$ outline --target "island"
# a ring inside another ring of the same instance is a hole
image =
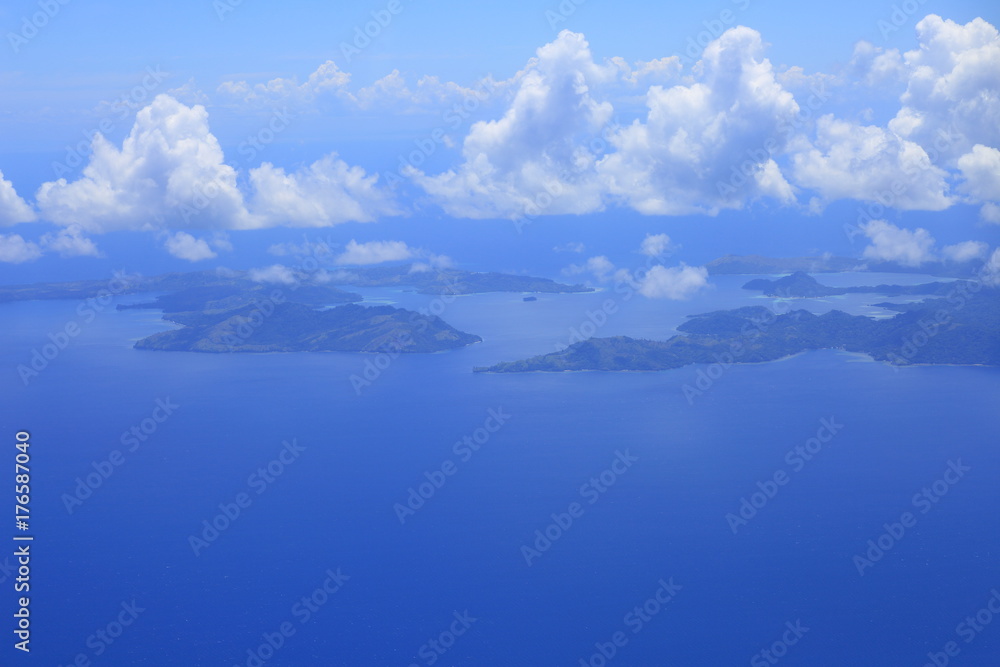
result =
[[[971,261],[961,263],[937,261],[924,262],[918,266],[909,266],[894,262],[865,259],[857,259],[827,255],[812,257],[777,258],[750,254],[752,255],[727,255],[708,262],[705,266],[711,275],[766,274],[780,275],[797,272],[818,273],[861,272],[923,274],[946,277],[972,277],[976,269],[976,263]]]
[[[453,269],[417,270],[411,265],[398,265],[345,270],[281,271],[268,281],[266,272],[219,270],[166,274],[148,277],[118,273],[112,279],[26,285],[0,286],[0,302],[47,299],[97,299],[106,304],[115,296],[144,293],[156,294],[148,301],[117,305],[117,310],[154,309],[162,311],[163,319],[181,326],[177,329],[161,332],[137,341],[136,350],[212,352],[308,352],[327,351],[425,353],[454,349],[482,341],[479,336],[457,330],[438,317],[389,306],[356,306],[364,297],[337,287],[408,287],[425,294],[458,295],[494,292],[572,293],[593,291],[585,286],[560,284],[550,279],[490,272],[475,272]]]
[[[775,280],[759,279],[752,280],[743,285],[743,289],[761,291],[764,295],[785,298],[793,297],[804,298],[870,293],[892,296],[916,295],[931,296],[943,296],[957,289],[970,289],[970,281],[961,281],[935,282],[909,286],[891,285],[883,284],[875,286],[834,287],[823,285],[805,272],[798,271],[790,275]]]
[[[437,352],[461,347],[481,341],[481,337],[456,330],[438,317],[389,306],[369,307],[353,304],[322,310],[291,302],[263,302],[221,312],[197,311],[165,313],[163,318],[184,325],[179,329],[156,333],[137,342],[134,348],[142,350],[208,352],[307,352],[330,351],[366,352]]]
[[[806,351],[831,348],[868,354],[874,359],[896,365],[925,364],[1000,365],[1000,289],[972,282],[957,286],[947,297],[896,306],[898,316],[880,319],[851,315],[835,310],[819,316],[802,309],[778,315],[762,305],[692,316],[677,329],[684,332],[665,341],[642,340],[625,337],[593,338],[578,342],[558,352],[473,369],[481,373],[502,373],[540,371],[659,371],[695,364],[768,362]]]

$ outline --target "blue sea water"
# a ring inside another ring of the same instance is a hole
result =
[[[658,373],[472,374],[472,367],[553,351],[612,299],[617,307],[596,333],[666,339],[688,314],[772,301],[738,289],[747,278],[719,276],[714,289],[687,303],[626,299],[613,292],[541,296],[528,304],[517,294],[469,295],[439,305],[446,321],[485,340],[459,351],[388,358],[354,354],[213,355],[135,351],[133,341],[168,327],[155,311],[108,309],[84,323],[72,301],[0,304],[1,427],[13,462],[15,432],[30,430],[32,462],[32,651],[29,664],[70,665],[81,655],[93,665],[627,665],[636,666],[751,665],[868,666],[923,665],[955,641],[953,665],[1000,665],[1000,618],[981,613],[975,632],[968,624],[1000,588],[1000,454],[1000,369],[972,367],[892,367],[839,351],[818,351],[767,364],[689,367]],[[71,320],[82,331],[26,387],[15,370]],[[88,498],[67,508],[66,497],[118,449],[124,461]],[[868,295],[794,302],[796,307],[873,314]],[[366,290],[367,299],[409,307],[433,306],[433,297],[395,290]],[[190,536],[197,536],[242,496],[245,507],[196,552]],[[444,482],[413,513],[398,510],[429,479]],[[122,434],[143,424],[156,428],[131,452]],[[860,573],[857,559],[880,540],[890,547]],[[828,440],[808,458],[793,452],[819,435]],[[884,534],[907,512],[914,518],[898,539]],[[1,572],[6,610],[13,610],[12,575]],[[744,498],[759,505],[745,523],[734,522]],[[3,664],[15,664],[12,633],[6,628]],[[292,441],[303,449],[266,469]],[[321,591],[330,571],[341,581],[335,593]],[[861,285],[872,276],[837,276]]]

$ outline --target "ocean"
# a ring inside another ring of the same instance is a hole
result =
[[[435,308],[454,327],[483,336],[482,344],[431,355],[295,354],[221,355],[135,351],[134,340],[169,327],[156,311],[107,309],[85,322],[72,301],[0,304],[0,388],[9,461],[18,430],[31,433],[32,665],[595,666],[798,665],[802,666],[993,665],[1000,653],[999,589],[1000,369],[929,366],[897,369],[859,355],[824,349],[765,364],[694,366],[654,373],[473,374],[471,368],[556,350],[579,331],[667,339],[687,315],[744,305],[780,305],[738,287],[753,276],[714,276],[712,289],[685,303],[625,298],[613,291],[541,296],[529,303],[519,294],[467,295],[445,302],[402,290],[361,290],[369,302]],[[26,386],[16,370],[70,321],[82,330]],[[867,305],[884,297],[853,295],[783,305],[885,316]],[[928,277],[840,274],[826,283],[920,282]],[[0,556],[7,608],[13,610],[13,573]],[[601,317],[605,300],[613,299],[617,312]],[[15,654],[9,630],[4,663]]]

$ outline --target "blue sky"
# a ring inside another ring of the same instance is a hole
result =
[[[189,0],[139,8],[122,2],[16,1],[0,7],[0,174],[0,263],[23,265],[48,259],[104,258],[130,234],[173,258],[197,265],[239,254],[241,245],[267,230],[352,230],[354,236],[380,237],[368,229],[395,220],[537,220],[628,215],[670,227],[671,221],[751,220],[767,213],[840,227],[848,210],[862,240],[857,254],[917,266],[929,261],[984,261],[992,257],[1000,222],[1000,40],[1000,11],[987,2],[848,2],[811,4],[728,0],[705,4],[530,2],[490,5],[450,2],[288,2],[278,6],[253,0]],[[948,233],[946,218],[963,220],[960,234]]]

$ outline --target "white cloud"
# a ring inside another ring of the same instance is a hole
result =
[[[966,181],[961,188],[980,201],[1000,201],[1000,149],[977,144],[970,152],[963,155],[958,159],[957,165]]]
[[[8,235],[0,234],[0,262],[9,263],[22,263],[28,261],[34,260],[42,256],[42,252],[38,245],[32,242],[27,241],[17,234],[12,234]]]
[[[43,184],[35,195],[43,218],[63,225],[78,224],[82,230],[92,233],[129,229],[154,229],[170,225],[161,223],[167,215],[173,222],[182,219],[184,226],[238,228],[250,226],[242,195],[236,185],[236,171],[225,163],[222,150],[208,126],[208,114],[203,106],[188,107],[166,95],[158,95],[151,104],[138,112],[133,128],[119,150],[98,132],[93,139],[91,158],[80,179],[70,183],[63,179]]]
[[[872,220],[861,227],[872,243],[864,249],[863,257],[871,260],[897,262],[902,265],[915,267],[927,262],[934,260],[933,249],[935,241],[926,229],[918,228],[912,231],[900,228],[883,220]]]
[[[201,261],[207,259],[215,258],[218,255],[212,250],[207,241],[203,239],[199,239],[184,231],[179,231],[174,234],[167,237],[163,244],[170,254],[178,258],[193,262]]]
[[[934,165],[921,147],[877,126],[862,126],[826,115],[818,119],[814,146],[793,155],[793,171],[796,184],[819,192],[826,202],[846,198],[867,201],[878,201],[899,209],[943,210],[953,203],[948,194],[947,173]]]
[[[1000,248],[996,248],[985,264],[980,274],[984,283],[994,286],[1000,286]]]
[[[42,236],[39,244],[47,250],[54,251],[63,257],[85,256],[100,257],[101,253],[93,241],[83,236],[82,230],[76,224],[62,229],[57,233],[48,233]]]
[[[563,270],[564,274],[570,276],[591,273],[598,281],[606,281],[615,270],[614,265],[605,255],[590,257],[583,265],[573,264]]]
[[[360,243],[352,239],[347,245],[345,252],[338,255],[335,261],[340,265],[368,265],[414,258],[415,252],[409,248],[405,242],[397,241],[376,241]]]
[[[251,84],[244,80],[225,81],[216,89],[221,95],[254,105],[279,105],[292,104],[299,108],[311,104],[324,97],[352,99],[347,87],[351,79],[351,75],[343,71],[331,60],[327,60],[311,73],[305,82],[300,83],[296,78],[287,78],[277,77],[263,83]]]
[[[638,289],[639,293],[649,298],[657,299],[662,298],[674,300],[687,300],[708,284],[708,270],[704,267],[692,267],[682,263],[678,266],[668,268],[661,265],[656,265],[649,269],[639,283]]]
[[[849,67],[850,74],[856,79],[868,86],[884,86],[904,82],[905,70],[902,57],[898,49],[884,49],[863,40],[856,43]]]
[[[952,262],[961,263],[983,258],[987,255],[989,248],[988,244],[983,242],[971,241],[966,241],[951,245],[942,248],[942,254],[944,258]]]
[[[268,162],[250,171],[250,180],[255,192],[250,205],[261,226],[273,226],[277,224],[298,227],[324,227],[350,221],[371,222],[382,216],[399,215],[400,211],[387,190],[378,186],[378,175],[367,175],[362,167],[350,166],[333,153],[290,174]]]
[[[1000,224],[1000,205],[991,202],[987,202],[981,207],[980,216],[985,222],[995,224]]]
[[[322,240],[313,242],[305,238],[301,244],[291,243],[293,242],[274,244],[268,247],[267,252],[273,255],[279,256],[300,255],[310,256],[311,255],[320,256],[332,254],[332,244]]]
[[[931,14],[916,24],[919,48],[904,54],[904,61],[909,74],[907,91],[901,96],[902,107],[888,126],[892,131],[923,146],[930,154],[940,154],[942,160],[953,159],[969,151],[974,144],[1000,147],[1000,66],[1000,36],[996,28],[981,18],[977,18],[964,25]]]
[[[587,247],[581,242],[566,242],[568,243],[561,244],[554,247],[553,250],[557,252],[564,252],[583,253]]]
[[[43,218],[62,225],[78,224],[83,231],[94,233],[121,230],[193,229],[255,229],[282,225],[318,227],[350,221],[372,221],[381,216],[401,213],[386,189],[377,186],[378,175],[367,175],[362,168],[350,166],[332,154],[292,173],[268,163],[249,171],[252,205],[248,208],[237,182],[238,172],[226,163],[219,143],[209,129],[207,111],[201,106],[188,107],[165,95],[158,95],[151,105],[138,112],[132,131],[118,150],[99,133],[93,139],[93,154],[81,178],[71,183],[63,179],[43,184],[36,195]]]
[[[795,194],[771,156],[783,151],[786,137],[799,108],[792,95],[777,82],[770,61],[763,56],[764,46],[759,33],[744,26],[728,30],[706,47],[702,59],[694,68],[695,83],[667,88],[652,85],[647,94],[648,115],[645,122],[637,121],[617,132],[611,140],[617,151],[604,158],[598,168],[612,196],[643,213],[674,215],[704,213],[712,215],[725,208],[741,208],[750,199],[767,195],[785,203],[793,200]]]
[[[288,285],[294,284],[298,282],[296,275],[289,267],[278,264],[263,268],[251,269],[248,273],[249,279],[255,282]]]
[[[462,151],[463,162],[458,168],[431,177],[410,166],[402,171],[411,178],[452,216],[473,218],[514,217],[540,210],[547,214],[592,212],[602,208],[601,190],[594,167],[599,156],[589,145],[612,120],[612,105],[594,97],[590,90],[615,79],[616,73],[614,65],[600,66],[594,62],[586,40],[578,34],[563,30],[556,40],[540,48],[518,80],[518,87],[509,107],[499,120],[475,122],[464,140]]]
[[[12,183],[4,178],[3,172],[0,170],[0,226],[12,225],[25,222],[30,222],[36,219],[35,213],[32,209],[16,192]]]
[[[668,251],[671,247],[671,241],[668,235],[664,234],[656,234],[658,235],[647,234],[640,246],[640,252],[645,255],[652,257],[659,257]]]

